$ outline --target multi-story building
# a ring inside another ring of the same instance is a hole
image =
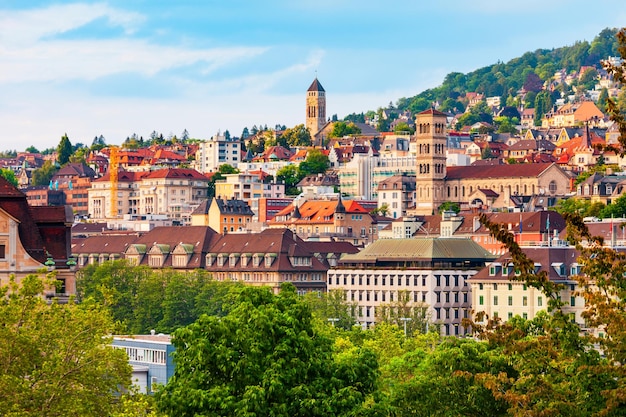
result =
[[[193,166],[200,172],[204,173],[215,172],[221,165],[226,164],[236,167],[241,160],[241,143],[238,138],[227,138],[225,135],[218,132],[217,134],[209,139],[198,144],[198,149],[196,152],[196,159]]]
[[[155,393],[157,386],[164,386],[174,374],[175,366],[172,355],[175,349],[171,342],[171,336],[162,334],[151,334],[149,335],[114,336],[112,342],[114,348],[125,350],[128,356],[129,363],[132,367],[132,382],[141,394]]]
[[[58,286],[46,289],[46,295],[62,297],[75,293],[75,282],[74,267],[75,263],[70,257],[71,227],[74,218],[68,206],[50,207],[39,207],[29,206],[25,195],[2,177],[0,177],[0,285],[6,285],[11,277],[15,278],[18,284],[26,275],[36,273],[44,268],[49,271],[56,270]]]
[[[407,209],[415,205],[415,176],[409,175],[395,175],[382,181],[378,185],[378,207],[387,206],[388,210],[388,215],[394,219],[402,217],[406,215]]]
[[[331,240],[349,242],[357,246],[364,246],[378,239],[378,231],[371,214],[360,204],[355,201],[342,201],[340,196],[338,200],[307,200],[298,205],[298,203],[289,206],[277,213],[274,219],[268,221],[268,227],[273,228],[289,228],[301,238],[307,240]]]
[[[191,215],[191,225],[196,226],[209,226],[213,229],[223,234],[235,232],[240,232],[246,230],[254,215],[246,201],[235,199],[224,199],[215,197],[211,200],[205,200],[199,206]]]
[[[208,178],[193,169],[174,168],[147,172],[136,172],[118,171],[117,180],[111,178],[110,173],[92,183],[92,187],[89,191],[89,214],[93,220],[105,220],[111,218],[121,218],[126,214],[137,215],[165,214],[176,225],[186,225],[191,223],[191,213],[208,195]]]
[[[293,282],[300,294],[326,291],[326,271],[344,254],[357,253],[357,248],[347,242],[305,242],[288,229],[267,229],[259,233],[229,233],[221,236],[208,226],[190,226],[186,227],[158,227],[145,234],[103,235],[87,237],[72,247],[79,267],[115,259],[126,259],[134,265],[146,265],[153,268],[171,267],[176,270],[187,271],[206,269],[213,274],[214,279],[239,281],[251,285],[268,285],[277,293],[282,282]]]
[[[375,242],[356,254],[342,256],[337,265],[329,270],[327,280],[328,290],[341,290],[345,292],[346,300],[357,304],[357,321],[366,327],[376,324],[381,307],[393,308],[401,298],[409,300],[409,306],[423,306],[427,307],[431,321],[441,326],[441,335],[462,335],[470,332],[462,324],[462,318],[468,318],[472,308],[471,302],[472,298],[471,290],[468,280],[495,257],[469,239],[418,238],[420,239],[383,239]]]
[[[515,279],[517,273],[509,253],[501,256],[469,279],[472,289],[472,302],[473,308],[476,313],[482,312],[486,315],[485,319],[497,318],[506,321],[515,316],[519,316],[529,320],[534,318],[539,311],[546,311],[548,307],[548,300],[545,294],[539,290],[527,285],[522,281]],[[561,245],[557,246],[531,247],[522,247],[525,256],[534,261],[535,273],[546,271],[550,280],[564,285],[559,297],[565,303],[564,312],[571,314],[572,319],[584,329],[585,322],[581,315],[584,310],[584,299],[576,293],[577,289],[577,282],[574,276],[580,274],[580,266],[578,262],[579,251],[570,246]]]
[[[253,200],[257,200],[262,197],[271,198],[283,198],[285,195],[285,185],[280,183],[265,181],[268,175],[262,171],[248,172],[229,174],[224,175],[225,179],[215,181],[215,195],[225,199],[233,199],[245,201],[249,203]]]

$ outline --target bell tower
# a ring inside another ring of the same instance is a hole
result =
[[[321,84],[316,77],[310,86],[307,91],[306,104],[306,126],[309,130],[312,140],[315,136],[322,128],[326,122],[326,102],[325,91]]]
[[[423,215],[435,214],[442,203],[446,201],[445,187],[447,138],[446,133],[447,115],[434,109],[428,109],[416,115],[416,149],[417,153],[416,168],[416,213]]]

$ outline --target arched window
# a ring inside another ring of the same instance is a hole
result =
[[[555,194],[557,191],[557,185],[556,181],[552,180],[549,184],[549,191],[551,194]]]

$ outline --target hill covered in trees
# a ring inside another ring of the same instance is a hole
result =
[[[578,41],[574,45],[552,49],[538,49],[533,52],[528,52],[506,63],[500,62],[481,68],[466,74],[454,72],[448,74],[440,86],[426,90],[412,97],[403,97],[397,100],[395,106],[391,105],[386,109],[400,113],[407,110],[417,113],[437,104],[439,110],[459,113],[465,110],[467,103],[464,99],[467,93],[475,93],[482,94],[486,97],[501,97],[502,105],[524,105],[529,108],[534,108],[536,95],[543,89],[545,83],[553,78],[556,71],[563,70],[567,73],[578,72],[582,68],[589,67],[591,77],[596,76],[598,71],[602,71],[601,61],[609,57],[618,55],[618,44],[616,38],[617,28],[606,28],[597,35],[592,42]],[[550,94],[560,97],[570,95],[578,84],[586,82],[583,78],[570,85],[564,83]],[[382,108],[377,111],[370,111],[364,114],[352,114],[343,119],[362,123],[366,117],[371,118],[382,112]],[[519,103],[519,91],[523,89],[528,93],[524,97],[524,103]]]

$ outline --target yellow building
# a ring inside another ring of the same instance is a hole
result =
[[[484,312],[489,319],[497,317],[505,321],[515,316],[519,316],[531,320],[541,311],[546,311],[548,307],[548,300],[542,292],[519,281],[514,281],[515,271],[509,253],[500,257],[469,279],[472,289],[472,305],[475,313]],[[584,310],[584,299],[576,294],[577,281],[574,276],[580,273],[580,266],[577,262],[579,253],[575,248],[568,246],[554,246],[550,247],[523,247],[524,253],[535,262],[535,271],[547,271],[550,280],[565,285],[560,295],[562,301],[566,303],[564,311],[571,314],[573,320],[584,328],[585,322],[581,315]]]
[[[224,234],[232,232],[240,232],[246,230],[254,215],[248,204],[244,201],[235,199],[224,199],[215,197],[211,200],[205,200],[191,215],[191,226],[209,226],[214,230],[220,233]]]

